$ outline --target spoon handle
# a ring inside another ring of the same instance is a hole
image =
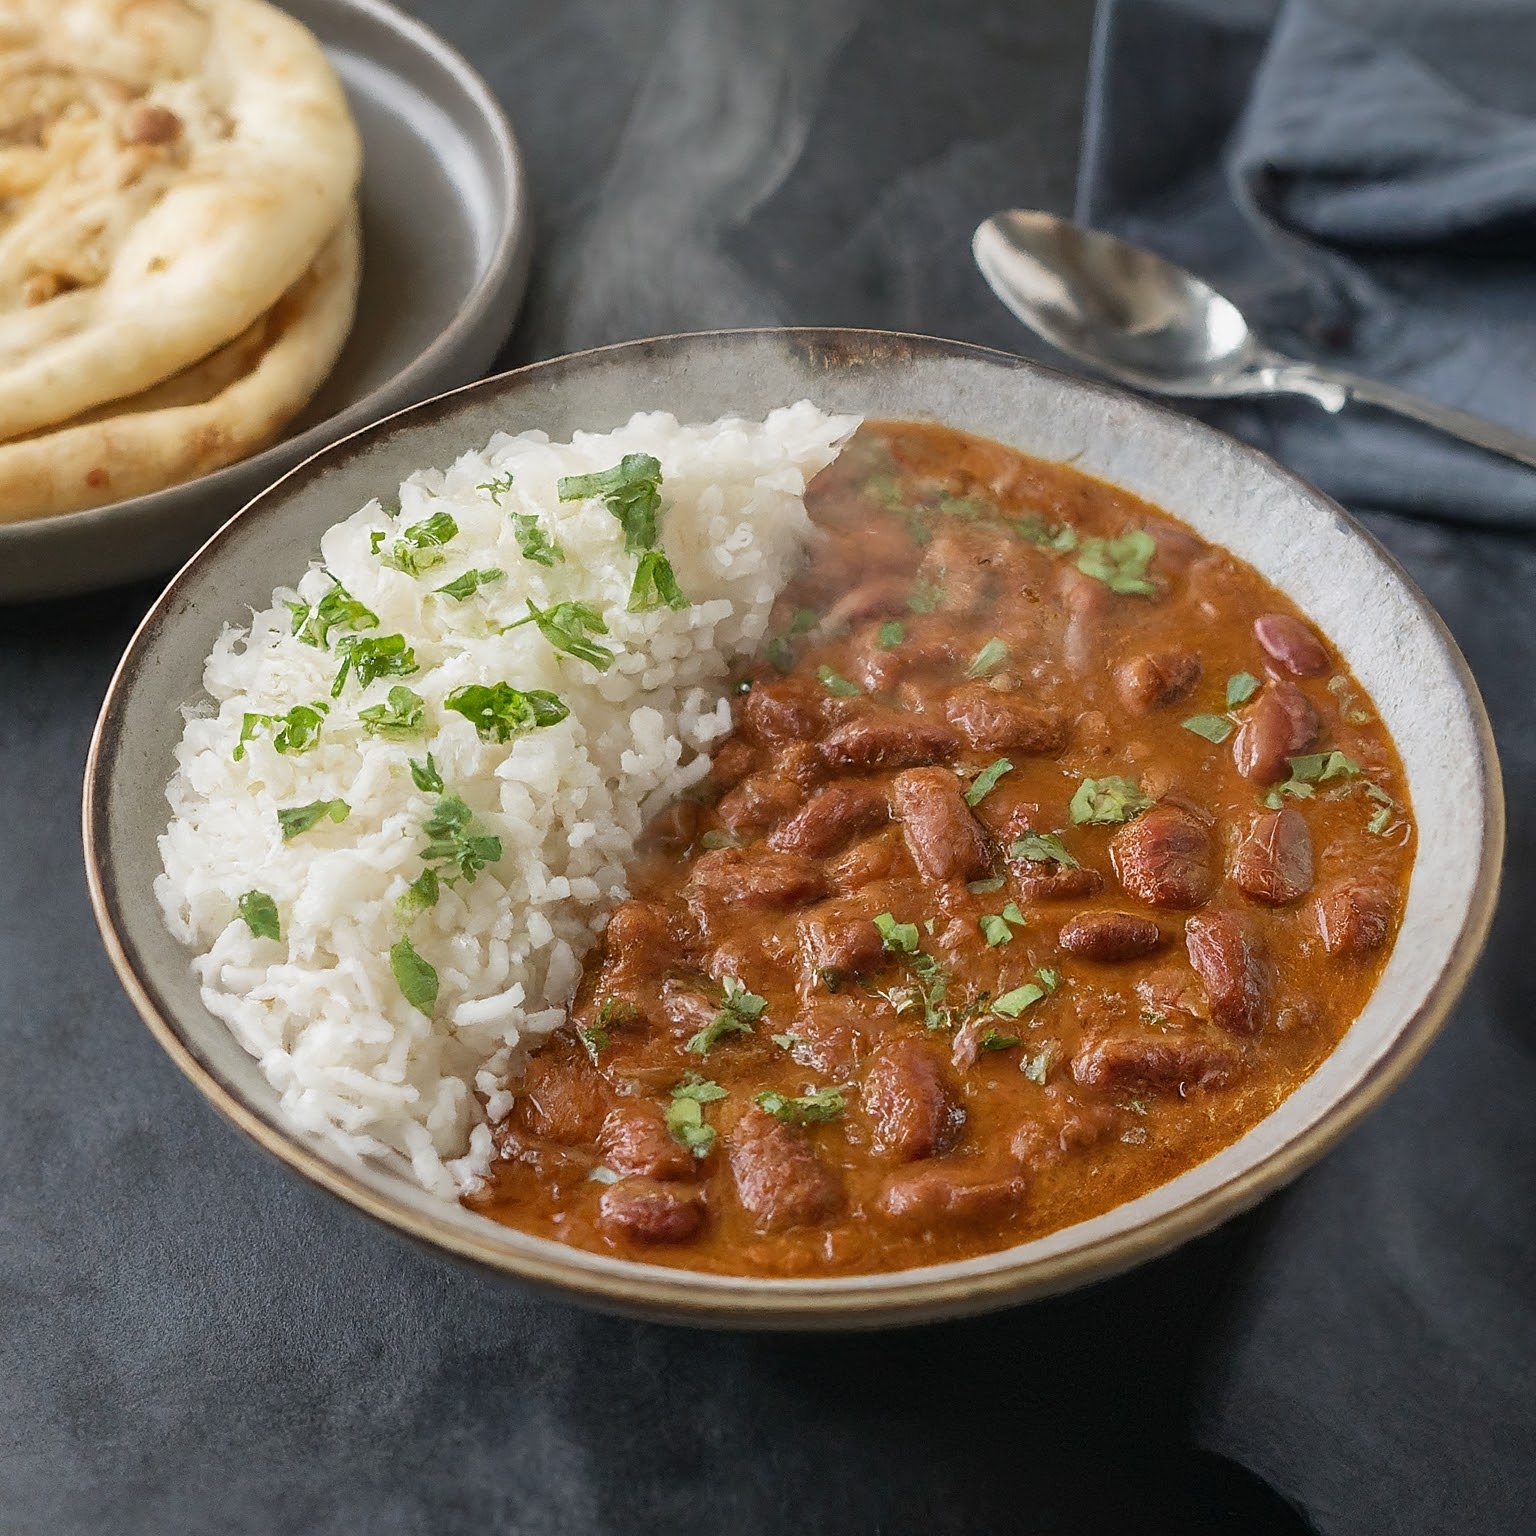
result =
[[[1274,387],[1306,395],[1335,413],[1350,401],[1371,405],[1423,423],[1474,445],[1536,468],[1536,438],[1473,414],[1435,402],[1372,379],[1308,363],[1287,360],[1283,366],[1270,371],[1269,380]]]

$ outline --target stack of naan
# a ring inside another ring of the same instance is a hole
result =
[[[312,34],[265,0],[0,0],[0,523],[111,503],[202,475],[268,445],[314,393],[336,360],[353,318],[360,262],[356,196],[361,144],[339,83]]]

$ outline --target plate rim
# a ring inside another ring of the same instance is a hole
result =
[[[279,474],[279,479],[320,451],[389,415],[419,402],[410,397],[417,384],[465,348],[511,290],[521,299],[531,263],[533,239],[531,199],[526,164],[510,118],[489,85],[457,48],[426,24],[388,0],[318,0],[338,12],[354,12],[392,30],[420,54],[431,59],[449,75],[489,132],[495,152],[494,175],[506,186],[505,213],[481,272],[458,306],[451,322],[406,364],[365,395],[294,436],[283,436],[258,452],[192,479],[89,509],[0,523],[0,555],[50,537],[82,536],[110,521],[133,521],[218,490],[271,461],[301,455]],[[314,27],[309,29],[328,53],[335,44]],[[394,78],[400,71],[368,54]],[[507,335],[516,319],[515,311],[509,320]]]
[[[638,338],[521,365],[419,401],[335,441],[296,465],[221,526],[181,568],[136,627],[108,686],[87,752],[81,815],[87,881],[92,910],[112,965],[140,1016],[174,1063],[212,1105],[270,1156],[395,1233],[496,1274],[620,1314],[715,1327],[790,1329],[844,1329],[903,1325],[988,1311],[1061,1292],[1115,1274],[1159,1255],[1245,1211],[1314,1163],[1396,1088],[1423,1056],[1449,1015],[1484,947],[1497,902],[1505,843],[1505,806],[1495,738],[1477,682],[1448,627],[1400,562],[1340,504],[1262,451],[1191,416],[1123,390],[1006,351],[919,333],[809,326],[736,328]],[[773,337],[829,351],[917,346],[1045,375],[1111,401],[1126,402],[1171,419],[1193,436],[1235,444],[1364,538],[1405,589],[1460,684],[1478,751],[1476,766],[1483,811],[1477,874],[1464,922],[1422,1003],[1399,1027],[1375,1065],[1311,1124],[1232,1178],[1134,1227],[1101,1236],[1061,1253],[980,1274],[945,1275],[941,1265],[887,1273],[876,1291],[865,1274],[793,1281],[705,1274],[604,1256],[601,1267],[586,1268],[557,1242],[516,1250],[479,1240],[477,1233],[404,1208],[254,1111],[180,1034],[150,979],[138,974],[114,919],[115,877],[106,834],[108,790],[122,695],[178,601],[183,585],[243,518],[258,513],[291,482],[321,472],[323,460],[362,453],[409,418],[442,416],[462,395],[499,390],[555,367],[568,368],[618,351],[739,337]]]

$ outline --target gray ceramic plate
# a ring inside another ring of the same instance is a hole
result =
[[[84,829],[93,903],[109,952],[133,1000],[172,1059],[222,1112],[290,1167],[380,1220],[443,1251],[607,1306],[675,1319],[759,1326],[862,1326],[980,1310],[1081,1284],[1156,1254],[1240,1211],[1311,1163],[1405,1075],[1443,1020],[1483,942],[1495,896],[1503,841],[1503,803],[1487,717],[1463,661],[1439,620],[1393,561],[1340,508],[1259,453],[1206,427],[1132,397],[1010,357],[953,343],[877,333],[820,330],[724,333],[638,342],[536,365],[460,390],[373,426],[302,465],[221,530],[172,583],[133,639],[107,695],[87,765]],[[1404,760],[1421,839],[1400,936],[1379,989],[1330,1058],[1275,1112],[1230,1147],[1162,1187],[1101,1216],[1005,1251],[954,1264],[876,1276],[776,1281],[697,1275],[589,1254],[513,1232],[431,1197],[389,1169],[342,1162],[285,1126],[262,1074],[200,1002],[186,953],[166,933],[151,893],[180,706],[199,699],[202,664],[222,625],[269,601],[272,588],[299,575],[325,528],[422,465],[443,465],[496,430],[609,430],[643,407],[703,420],[731,410],[752,416],[807,395],[826,409],[900,418],[932,418],[1077,467],[1135,491],[1249,561],[1316,619],[1372,694]]]
[[[333,373],[283,441],[259,454],[187,484],[97,509],[21,524],[0,524],[0,603],[94,590],[176,567],[220,524],[279,475],[326,444],[392,411],[480,375],[511,330],[526,281],[531,242],[526,183],[516,143],[500,106],[468,64],[435,34],[381,0],[282,0],[286,9],[318,35],[342,79],[364,140],[365,160],[360,195],[363,224],[363,272],[356,323]]]

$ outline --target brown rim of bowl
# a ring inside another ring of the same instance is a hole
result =
[[[1371,1069],[1309,1127],[1230,1180],[1136,1227],[1018,1267],[957,1276],[921,1269],[882,1275],[880,1289],[868,1289],[868,1274],[799,1281],[708,1275],[615,1258],[589,1268],[559,1243],[529,1238],[531,1249],[506,1249],[479,1234],[400,1207],[259,1114],[183,1039],[131,961],[113,918],[114,875],[105,857],[105,799],[96,790],[113,756],[120,696],[146,645],[175,606],[187,574],[244,517],[290,482],[316,473],[320,459],[359,452],[407,416],[446,414],[458,396],[619,351],[703,338],[754,335],[781,337],[834,360],[925,347],[1070,379],[1072,386],[1121,400],[1127,393],[996,349],[915,334],[827,327],[763,328],[646,337],[537,362],[443,393],[341,438],[285,474],[215,533],[175,576],[138,626],[110,681],[86,757],[81,828],[90,900],[108,955],[136,1009],[171,1059],[215,1108],[276,1159],[394,1231],[472,1264],[620,1313],[723,1327],[824,1328],[884,1326],[971,1314],[1056,1293],[1158,1256],[1253,1206],[1322,1156],[1399,1084],[1424,1054],[1462,990],[1486,940],[1499,890],[1504,840],[1504,799],[1492,729],[1470,669],[1444,622],[1397,560],[1338,504],[1259,450],[1238,444],[1324,504],[1335,518],[1363,537],[1404,585],[1449,660],[1471,707],[1486,811],[1476,884],[1465,922],[1426,998]],[[1218,437],[1230,436],[1134,395],[1147,408]]]
[[[532,255],[532,218],[526,168],[509,120],[497,97],[461,53],[431,28],[387,0],[333,0],[337,4],[373,18],[402,35],[452,77],[490,129],[496,156],[496,172],[507,188],[507,211],[483,270],[447,327],[405,366],[367,394],[293,436],[285,435],[258,452],[186,481],[105,505],[0,524],[0,544],[23,541],[30,533],[45,537],[39,530],[87,529],[104,520],[129,517],[180,493],[208,495],[266,458],[304,449],[295,469],[314,455],[417,403],[409,399],[414,387],[462,347],[465,339],[487,323],[509,284],[516,284],[526,272]]]

